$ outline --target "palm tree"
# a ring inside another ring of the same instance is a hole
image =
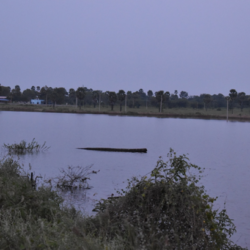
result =
[[[234,101],[237,97],[237,91],[235,89],[231,89],[229,94],[231,102],[232,102],[232,114],[233,112],[233,105]]]
[[[81,109],[82,104],[82,100],[84,99],[86,92],[84,87],[79,87],[76,92],[76,97],[78,98],[79,102],[78,107],[79,105],[79,109]]]
[[[117,92],[117,97],[120,103],[120,111],[122,111],[122,106],[124,99],[125,101],[125,95],[126,97],[125,92],[124,90],[119,90],[118,94]]]

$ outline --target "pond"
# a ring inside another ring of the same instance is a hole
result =
[[[229,122],[221,120],[211,120],[141,117],[117,116],[82,114],[33,113],[29,112],[2,112],[0,114],[0,146],[4,143],[18,143],[22,140],[29,142],[34,138],[40,143],[46,141],[46,145],[51,147],[48,151],[37,154],[20,156],[20,160],[27,170],[30,163],[34,172],[47,178],[59,175],[59,169],[69,166],[86,166],[93,165],[92,170],[100,170],[97,175],[92,175],[89,183],[93,188],[87,191],[82,197],[78,198],[76,206],[90,213],[96,200],[110,196],[117,189],[124,188],[128,178],[145,174],[152,171],[160,155],[165,160],[171,147],[179,154],[188,154],[191,162],[205,169],[204,177],[201,181],[208,193],[214,197],[218,196],[216,208],[222,209],[225,202],[228,214],[234,221],[237,228],[237,232],[232,239],[240,245],[250,247],[250,215],[249,211],[250,205],[250,122]],[[149,153],[131,153],[88,151],[75,149],[79,147],[106,147],[129,148],[147,148]],[[1,156],[7,153],[1,149]]]

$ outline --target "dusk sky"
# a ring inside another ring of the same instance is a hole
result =
[[[216,94],[220,93],[227,95],[230,89],[234,88],[239,92],[243,91],[250,95],[250,0],[244,0],[147,0],[41,0],[0,0],[0,83],[4,86],[11,86],[20,85],[21,90],[35,86],[65,87],[67,90],[84,86],[97,90],[104,90],[117,91],[121,89],[135,91],[141,88],[145,91],[151,90],[156,91],[161,90],[173,92],[185,90],[191,95],[198,95],[202,93]]]

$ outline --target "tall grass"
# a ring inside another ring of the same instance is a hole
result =
[[[102,249],[95,241],[84,234],[83,228],[78,226],[84,218],[81,213],[72,208],[63,207],[63,199],[55,192],[48,187],[44,186],[34,189],[29,179],[24,175],[28,176],[22,169],[19,163],[11,158],[0,161],[0,245],[0,249],[12,250],[17,249]]]
[[[35,138],[33,138],[33,140],[29,143],[23,140],[19,143],[9,144],[4,144],[4,146],[3,147],[7,149],[9,154],[21,154],[37,152],[47,150],[50,148],[44,144],[46,144],[46,142],[44,142],[41,146],[37,141],[36,143]]]

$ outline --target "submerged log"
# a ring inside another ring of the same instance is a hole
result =
[[[119,152],[130,152],[134,153],[136,152],[143,153],[147,153],[147,149],[145,148],[130,149],[120,148],[108,148],[90,147],[92,148],[86,147],[88,148],[76,148],[79,149],[89,150],[104,151]]]

